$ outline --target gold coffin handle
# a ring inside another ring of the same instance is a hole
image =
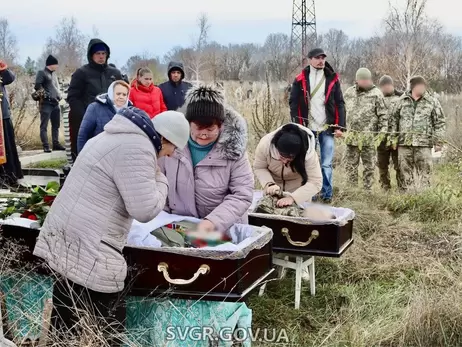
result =
[[[319,232],[318,230],[314,230],[311,232],[311,236],[309,238],[306,242],[297,241],[293,241],[290,236],[289,233],[289,229],[287,228],[283,228],[282,227],[281,232],[287,239],[289,243],[295,246],[300,247],[304,247],[308,245],[315,239],[319,236]]]
[[[202,264],[193,276],[193,277],[188,280],[182,279],[171,279],[168,273],[168,264],[164,262],[160,262],[162,263],[159,263],[157,268],[159,272],[162,272],[165,279],[168,282],[175,285],[186,285],[194,282],[201,274],[203,275],[207,274],[210,270],[209,266],[205,264]]]

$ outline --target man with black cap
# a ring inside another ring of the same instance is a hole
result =
[[[184,67],[181,62],[175,62],[171,61],[168,66],[168,76],[169,80],[159,85],[160,90],[161,89],[164,100],[168,110],[177,110],[182,107],[185,102],[185,96],[187,92],[192,86],[190,83],[184,81],[185,76]]]
[[[52,133],[52,145],[53,150],[66,150],[59,142],[60,114],[59,102],[61,99],[60,91],[58,80],[55,72],[59,67],[57,59],[53,55],[49,55],[46,60],[45,68],[37,72],[34,89],[37,91],[42,91],[42,97],[40,100],[40,136],[44,151],[48,154],[51,150],[48,142],[47,129],[49,121],[51,121]]]
[[[398,160],[398,152],[392,148],[389,136],[387,136],[377,148],[377,165],[379,169],[379,176],[381,187],[386,190],[391,189],[391,184],[389,167],[391,157],[393,164],[396,173],[396,177],[398,188],[402,189],[402,176],[399,169]],[[387,107],[389,116],[391,114],[393,107],[403,93],[395,89],[392,77],[384,74],[379,80],[379,87],[384,96],[385,106]],[[388,128],[388,132],[391,132],[391,128]]]
[[[393,110],[390,120],[390,126],[392,131],[395,136],[392,140],[393,146],[398,149],[398,159],[401,171],[404,181],[404,189],[415,183],[420,183],[427,187],[430,182],[430,176],[432,164],[432,148],[437,152],[441,151],[441,147],[443,143],[446,129],[446,124],[444,112],[439,101],[427,91],[427,84],[425,79],[421,76],[415,76],[410,79],[410,90],[401,96]]]
[[[108,65],[108,60],[110,56],[110,48],[106,43],[99,39],[91,39],[88,45],[87,55],[88,63],[76,70],[72,76],[68,91],[67,100],[70,107],[69,120],[71,143],[71,150],[74,161],[77,155],[77,139],[80,126],[87,107],[94,101],[96,96],[106,92],[113,81],[123,79],[121,73],[118,69]]]
[[[312,130],[316,137],[320,147],[322,176],[323,176],[323,186],[320,195],[320,199],[326,203],[330,203],[333,195],[332,174],[332,164],[334,153],[334,137],[341,137],[345,124],[345,113],[343,96],[340,85],[339,76],[326,61],[326,55],[323,49],[319,48],[315,48],[309,52],[308,56],[309,60],[309,65],[302,70],[293,83],[290,94],[289,101],[291,118],[292,122],[303,125]]]

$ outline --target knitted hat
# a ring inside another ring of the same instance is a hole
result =
[[[370,70],[366,68],[359,68],[356,73],[356,81],[361,80],[370,80],[372,79],[372,75]]]
[[[107,46],[103,43],[97,43],[92,46],[90,50],[90,53],[93,54],[97,52],[102,51],[106,52],[108,51]]]
[[[387,75],[383,75],[379,80],[379,86],[389,85],[393,85],[394,83],[393,78]]]
[[[58,65],[58,60],[53,55],[49,55],[46,60],[45,66]]]
[[[159,134],[178,148],[183,149],[186,145],[190,135],[190,129],[189,124],[185,117],[181,112],[173,111],[165,111],[155,116],[152,120],[154,127]]]
[[[189,123],[194,122],[207,127],[217,123],[221,125],[225,121],[224,95],[222,91],[216,87],[211,85],[199,85],[192,88],[188,91],[185,104],[187,105],[185,115]]]
[[[415,76],[410,79],[410,88],[411,90],[416,86],[420,84],[424,84],[425,86],[427,83],[423,76]]]
[[[282,134],[280,138],[278,139],[276,145],[275,143],[276,148],[281,155],[288,158],[291,157],[296,157],[299,153],[302,146],[302,140],[299,135],[292,133],[287,132]]]

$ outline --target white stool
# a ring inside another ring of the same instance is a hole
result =
[[[273,255],[273,264],[280,266],[279,273],[279,278],[284,278],[286,268],[295,270],[296,274],[295,281],[295,309],[299,309],[300,305],[301,288],[302,282],[302,278],[309,280],[310,284],[310,291],[312,296],[316,295],[315,294],[315,262],[313,256],[297,256],[278,253]],[[263,295],[266,287],[266,283],[260,287],[259,296]],[[308,278],[302,275],[304,270],[308,270]],[[295,262],[288,261],[290,256],[295,257]]]

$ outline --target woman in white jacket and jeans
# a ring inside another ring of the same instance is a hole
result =
[[[103,132],[90,140],[81,152],[46,218],[34,250],[35,255],[45,259],[49,266],[56,272],[58,277],[53,290],[53,302],[52,325],[60,335],[63,331],[78,332],[80,309],[104,321],[102,329],[107,335],[114,336],[123,331],[125,312],[123,293],[127,267],[122,253],[133,219],[144,223],[153,219],[164,209],[168,190],[166,177],[160,172],[156,162],[159,157],[172,154],[176,147],[184,148],[189,138],[189,125],[182,113],[170,111],[160,114],[151,121],[144,111],[130,107],[119,111],[105,127]],[[121,345],[120,339],[111,340],[109,346]],[[94,320],[89,323],[97,324]]]

